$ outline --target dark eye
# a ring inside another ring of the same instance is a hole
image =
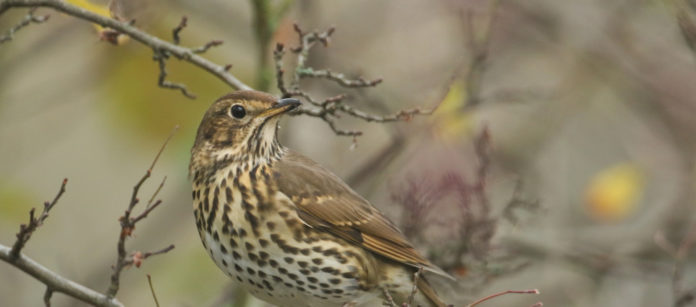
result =
[[[240,105],[235,105],[231,107],[230,112],[231,115],[236,118],[239,119],[243,118],[246,114],[245,108]]]

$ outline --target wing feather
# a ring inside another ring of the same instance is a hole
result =
[[[419,254],[392,222],[387,219],[382,213],[354,191],[338,177],[311,160],[290,150],[277,164],[274,175],[279,189],[292,200],[297,208],[298,215],[304,222],[312,227],[323,229],[352,243],[360,245],[373,252],[389,259],[415,267],[422,267],[427,270],[449,278],[453,278]]]

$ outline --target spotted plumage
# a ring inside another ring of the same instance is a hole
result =
[[[389,220],[336,176],[311,160],[280,145],[276,136],[279,116],[300,104],[294,99],[279,100],[267,94],[251,91],[238,91],[221,98],[210,107],[202,120],[192,152],[190,171],[193,181],[193,205],[196,224],[203,244],[218,267],[257,297],[280,306],[380,306],[384,289],[403,300],[411,291],[413,273],[420,267],[440,275],[448,276],[420,255]],[[425,280],[419,279],[419,299],[426,305],[445,306]]]

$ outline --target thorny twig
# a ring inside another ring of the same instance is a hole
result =
[[[336,31],[333,27],[323,32],[305,32],[296,24],[294,28],[298,35],[300,46],[288,49],[296,55],[297,63],[294,69],[290,83],[286,84],[284,79],[285,71],[282,66],[282,59],[286,52],[284,45],[277,44],[274,52],[277,86],[283,97],[301,97],[312,106],[308,108],[302,108],[292,113],[294,115],[305,115],[319,118],[326,122],[336,135],[356,137],[362,135],[362,131],[341,129],[336,126],[336,120],[343,114],[369,122],[380,122],[407,121],[416,115],[429,115],[435,110],[416,108],[403,110],[391,115],[380,116],[367,113],[344,104],[347,95],[341,94],[321,100],[316,100],[300,88],[300,80],[306,78],[318,78],[328,80],[346,88],[367,87],[373,87],[382,82],[381,78],[373,80],[367,80],[362,77],[351,79],[344,74],[325,69],[317,69],[307,66],[309,51],[318,43],[328,47],[331,35]]]
[[[14,38],[14,34],[23,28],[27,26],[32,23],[40,24],[48,20],[51,15],[36,16],[34,14],[37,8],[30,8],[28,12],[20,22],[10,28],[4,35],[0,36],[0,44],[10,41]]]
[[[28,224],[22,224],[19,231],[16,235],[17,239],[14,244],[10,253],[11,259],[17,259],[22,249],[31,237],[31,236],[36,229],[41,226],[48,216],[49,212],[56,204],[65,191],[65,188],[68,180],[66,177],[62,182],[61,186],[57,194],[51,202],[45,201],[41,214],[37,217],[35,217],[35,208],[32,208],[30,211]]]
[[[121,226],[121,230],[117,244],[117,259],[116,263],[113,267],[113,272],[110,279],[111,281],[106,293],[108,297],[114,297],[118,292],[120,285],[120,274],[125,267],[132,265],[139,267],[143,260],[151,256],[165,253],[173,249],[175,245],[171,245],[159,251],[146,253],[136,252],[128,259],[125,245],[127,238],[131,236],[135,228],[137,222],[143,219],[162,202],[158,200],[151,205],[149,204],[143,212],[135,217],[131,217],[133,209],[140,201],[138,195],[140,188],[151,175],[154,167],[164,149],[178,128],[178,125],[168,137],[158,152],[150,166],[133,188],[129,204],[123,215],[119,219]],[[160,190],[164,183],[164,179],[155,192],[150,202]]]

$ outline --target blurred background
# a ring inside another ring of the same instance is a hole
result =
[[[299,1],[269,1],[273,9],[282,10],[270,41],[296,47],[295,21],[306,30],[337,27],[329,48],[315,47],[308,64],[370,79],[381,77],[385,82],[374,88],[346,90],[324,80],[307,80],[302,87],[317,98],[349,93],[349,105],[379,116],[414,107],[439,107],[434,114],[396,123],[369,123],[343,116],[338,122],[340,128],[365,132],[358,139],[336,136],[323,121],[301,115],[283,120],[281,142],[330,168],[394,220],[424,253],[460,280],[454,284],[436,280],[438,291],[457,307],[489,294],[505,290],[540,289],[541,295],[506,295],[481,306],[529,306],[541,300],[545,306],[689,306],[696,291],[696,258],[689,248],[696,237],[695,219],[696,71],[694,51],[696,5],[676,0],[560,1],[365,1],[328,2]],[[158,67],[149,48],[128,39],[114,45],[99,39],[100,28],[49,9],[38,9],[37,14],[52,14],[47,23],[25,27],[0,49],[0,243],[11,246],[20,223],[26,223],[29,209],[53,198],[63,178],[70,178],[66,193],[22,252],[56,272],[100,292],[107,289],[120,229],[118,221],[128,203],[133,188],[174,126],[180,126],[141,193],[146,199],[166,175],[167,181],[160,195],[165,204],[139,225],[128,244],[129,250],[152,251],[174,243],[177,249],[124,271],[118,299],[128,306],[154,306],[145,275],[150,274],[161,306],[266,306],[235,287],[207,256],[195,231],[187,172],[189,152],[200,117],[210,104],[232,88],[196,67],[173,59],[167,63],[169,81],[185,83],[198,97],[195,101],[157,85]],[[167,40],[184,14],[189,24],[181,33],[182,45],[196,47],[216,38],[225,42],[203,55],[218,64],[233,64],[232,73],[246,83],[277,94],[273,79],[264,81],[253,7],[250,1],[124,1],[119,13],[143,30]],[[0,262],[0,306],[42,306],[43,285],[10,265]],[[26,9],[13,9],[0,16],[0,28],[3,32],[24,17]],[[56,293],[53,306],[82,306],[79,302]],[[106,10],[106,2],[68,1],[93,10]]]

